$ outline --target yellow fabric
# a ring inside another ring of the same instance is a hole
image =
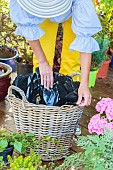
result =
[[[40,42],[43,50],[49,63],[51,67],[53,66],[53,62],[55,49],[56,37],[58,28],[58,24],[50,21],[49,19],[46,19],[43,23],[39,25],[45,33],[45,35],[40,38]],[[34,64],[33,72],[35,72],[35,70],[38,66],[38,62],[35,56],[33,56],[33,66]]]
[[[69,75],[74,72],[80,71],[80,56],[79,52],[76,51],[72,52],[69,51],[69,47],[71,43],[75,38],[76,37],[71,28],[71,18],[64,22],[63,27],[63,44],[61,58],[61,64],[60,73],[64,74],[65,75]],[[55,49],[55,45],[57,32],[58,28],[58,24],[56,23],[51,22],[49,19],[46,19],[41,25],[40,23],[40,27],[45,31],[45,35],[40,39],[41,45],[43,49],[48,61],[51,66],[53,66],[54,53]],[[33,58],[34,68],[34,72],[37,66],[38,66],[38,62],[35,56]],[[75,78],[74,80],[76,80]]]

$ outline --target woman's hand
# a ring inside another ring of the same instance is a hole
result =
[[[80,106],[89,106],[91,103],[91,94],[87,85],[83,84],[80,84],[80,86],[78,90],[78,99],[77,104]]]
[[[39,40],[32,40],[34,41],[29,41],[29,45],[30,45],[37,59],[39,64],[39,68],[41,77],[41,84],[44,85],[44,88],[48,89],[53,87],[53,73],[52,69],[49,64],[47,60],[43,50],[42,48]]]
[[[80,106],[89,106],[91,103],[91,96],[88,85],[89,85],[89,76],[91,61],[91,55],[90,53],[82,52],[80,53],[81,69],[81,81],[80,86],[78,90],[78,99],[77,104]]]
[[[44,85],[44,88],[48,89],[53,87],[53,71],[48,62],[46,61],[42,63],[39,63],[39,67],[41,78],[41,84]]]

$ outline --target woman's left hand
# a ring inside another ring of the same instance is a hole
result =
[[[89,89],[87,85],[83,84],[80,84],[80,86],[78,90],[78,99],[77,104],[80,106],[89,106],[91,103],[91,94]]]

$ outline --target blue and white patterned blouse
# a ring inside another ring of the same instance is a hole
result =
[[[96,13],[93,5],[92,0],[73,0],[72,6],[65,14],[50,18],[51,21],[54,22],[60,23],[66,20],[72,16],[72,29],[76,36],[75,40],[70,44],[70,50],[72,51],[76,50],[82,52],[86,52],[91,53],[94,51],[98,51],[99,49],[98,43],[96,41],[92,36],[99,32],[101,30],[101,26],[100,22]],[[44,35],[44,31],[39,27],[39,24],[43,22],[46,19],[35,16],[34,16],[27,12],[18,4],[17,0],[10,0],[10,14],[12,21],[18,25],[15,32],[18,35],[24,36],[27,40],[36,40],[43,36]]]

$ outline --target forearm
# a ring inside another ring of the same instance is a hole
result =
[[[32,49],[37,59],[39,64],[42,63],[47,62],[47,60],[42,48],[40,44],[40,41],[38,40],[34,40],[32,41],[28,41],[30,46]]]
[[[30,45],[37,59],[39,64],[39,68],[41,79],[41,84],[44,85],[44,88],[48,89],[53,87],[53,71],[47,60],[42,48],[40,44],[39,40],[35,40],[33,41],[29,41],[29,45]]]
[[[81,81],[81,85],[85,85],[88,86],[89,80],[89,76],[91,61],[91,54],[89,53],[81,52],[80,55],[81,69],[82,78]]]

